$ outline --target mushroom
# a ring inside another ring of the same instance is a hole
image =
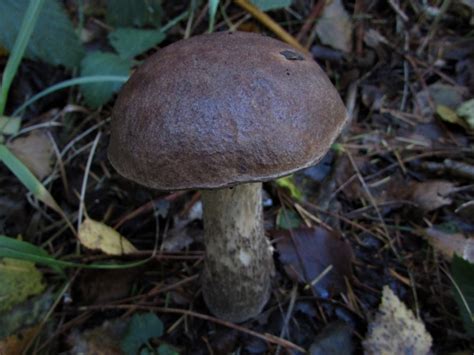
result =
[[[164,190],[199,189],[202,195],[206,257],[202,283],[204,300],[212,313],[227,321],[242,322],[259,314],[269,298],[274,268],[271,245],[264,234],[262,211],[262,182],[272,180],[317,163],[327,151],[346,121],[346,110],[336,90],[322,70],[309,54],[299,52],[287,44],[263,35],[239,32],[227,33],[201,35],[173,43],[148,58],[135,72],[121,90],[113,110],[109,156],[112,165],[123,176],[147,187]]]

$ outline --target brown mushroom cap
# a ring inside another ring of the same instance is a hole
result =
[[[206,34],[179,41],[160,50],[145,61],[124,85],[113,110],[109,157],[112,164],[122,175],[143,185],[162,190],[174,190],[192,188],[217,188],[246,182],[265,181],[289,174],[318,162],[330,147],[346,120],[346,110],[336,90],[320,67],[308,54],[299,52],[287,44],[259,34],[237,32]]]

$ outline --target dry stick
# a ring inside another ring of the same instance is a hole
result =
[[[248,12],[260,22],[269,29],[273,32],[282,40],[303,52],[308,52],[297,40],[278,24],[269,16],[260,10],[252,4],[247,0],[234,0],[235,5],[236,4]]]
[[[388,243],[392,251],[398,260],[402,263],[402,258],[398,252],[395,248],[392,241],[387,227],[375,200],[363,178],[350,152],[346,150],[346,153],[350,161],[353,168],[357,174],[358,178],[367,194],[368,197],[375,210],[377,215],[380,220],[385,235]],[[417,296],[415,282],[413,275],[407,266],[407,272],[410,278],[412,291],[414,298],[416,306],[417,315],[419,319],[418,297]]]
[[[388,3],[401,19],[405,22],[406,22],[410,19],[408,17],[394,0],[388,0]]]
[[[129,213],[120,218],[118,222],[112,228],[117,229],[126,222],[131,219],[132,219],[141,214],[149,211],[152,210],[155,203],[160,200],[165,200],[170,202],[187,193],[183,191],[179,191],[156,199],[148,202]]]
[[[97,134],[90,152],[87,162],[82,185],[81,189],[79,209],[78,215],[77,226],[77,230],[79,231],[82,222],[84,211],[87,218],[87,211],[85,211],[85,196],[87,188],[87,183],[89,174],[91,167],[92,162],[99,140],[101,136],[100,130]]]
[[[321,13],[323,9],[325,4],[325,0],[318,0],[312,9],[306,20],[300,30],[296,37],[296,40],[301,41],[306,34],[311,28],[316,19]]]
[[[288,333],[288,325],[292,315],[296,299],[297,298],[298,284],[299,283],[295,282],[291,291],[291,294],[290,303],[288,307],[287,313],[284,320],[284,323],[281,330],[280,334],[280,338],[284,338]],[[275,355],[279,355],[281,350],[281,346],[279,344],[275,352]]]
[[[162,288],[156,287],[151,290],[147,293],[143,295],[139,295],[130,297],[113,302],[114,303],[120,303],[133,301],[141,299],[145,299],[152,296],[155,296],[161,293],[168,292],[182,286],[183,285],[193,281],[199,278],[199,275],[193,275],[189,277],[188,277],[173,284]]]
[[[305,354],[306,350],[291,342],[268,333],[264,334],[259,333],[236,324],[203,314],[192,311],[181,309],[173,308],[155,307],[147,305],[136,305],[132,304],[126,305],[87,306],[78,308],[81,310],[108,309],[122,309],[126,310],[132,308],[164,313],[185,315],[205,320],[245,333],[274,344],[297,350]]]

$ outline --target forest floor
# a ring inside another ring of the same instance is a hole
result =
[[[0,333],[0,352],[69,353],[94,353],[101,354],[140,353],[237,354],[292,353],[310,350],[312,354],[377,353],[384,347],[393,353],[424,354],[422,344],[432,341],[432,353],[470,353],[474,349],[472,315],[466,307],[474,305],[474,244],[474,103],[474,8],[471,0],[438,2],[357,0],[325,2],[297,0],[290,7],[267,10],[268,18],[258,19],[247,8],[222,0],[215,15],[214,31],[237,30],[264,33],[275,38],[286,32],[309,50],[337,88],[346,105],[351,120],[323,161],[282,181],[264,183],[264,216],[266,233],[274,246],[276,270],[271,298],[260,317],[237,325],[215,319],[205,306],[199,286],[204,262],[202,208],[199,191],[160,192],[140,186],[120,177],[107,160],[110,120],[115,97],[95,109],[86,103],[76,85],[33,102],[23,114],[22,131],[5,139],[9,147],[40,180],[71,222],[37,200],[5,166],[0,167],[0,233],[41,247],[56,260],[85,264],[96,263],[111,265],[111,269],[66,267],[40,262],[26,267],[39,287],[25,291],[25,301],[0,310],[0,324],[12,331]],[[181,39],[205,33],[209,28],[208,2],[163,2],[161,24],[188,13],[170,25],[161,44],[136,57],[134,66],[158,49]],[[11,115],[28,97],[72,76],[72,71],[26,58],[21,64],[10,93],[5,115]],[[87,1],[81,10],[74,1],[64,1],[70,18],[83,20],[82,40],[87,51],[111,49],[106,37],[113,27],[107,23],[105,5]],[[134,252],[124,256],[107,255],[102,244],[92,250],[77,238],[78,221],[83,219],[109,225],[133,245]],[[402,320],[378,312],[383,292],[386,306],[407,317]],[[389,329],[389,340],[369,338],[382,328]],[[149,260],[137,267],[121,268],[121,264]],[[4,68],[8,57],[4,52],[0,58],[0,68]],[[275,22],[282,28],[268,29]]]

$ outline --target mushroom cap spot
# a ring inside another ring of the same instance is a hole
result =
[[[175,190],[193,188],[218,188],[241,183],[272,180],[317,163],[325,154],[345,123],[347,115],[344,105],[336,90],[320,67],[309,54],[300,52],[283,42],[259,34],[222,32],[197,36],[171,44],[148,58],[135,72],[121,90],[112,113],[111,137],[108,154],[112,165],[121,175],[145,186],[162,190]]]

